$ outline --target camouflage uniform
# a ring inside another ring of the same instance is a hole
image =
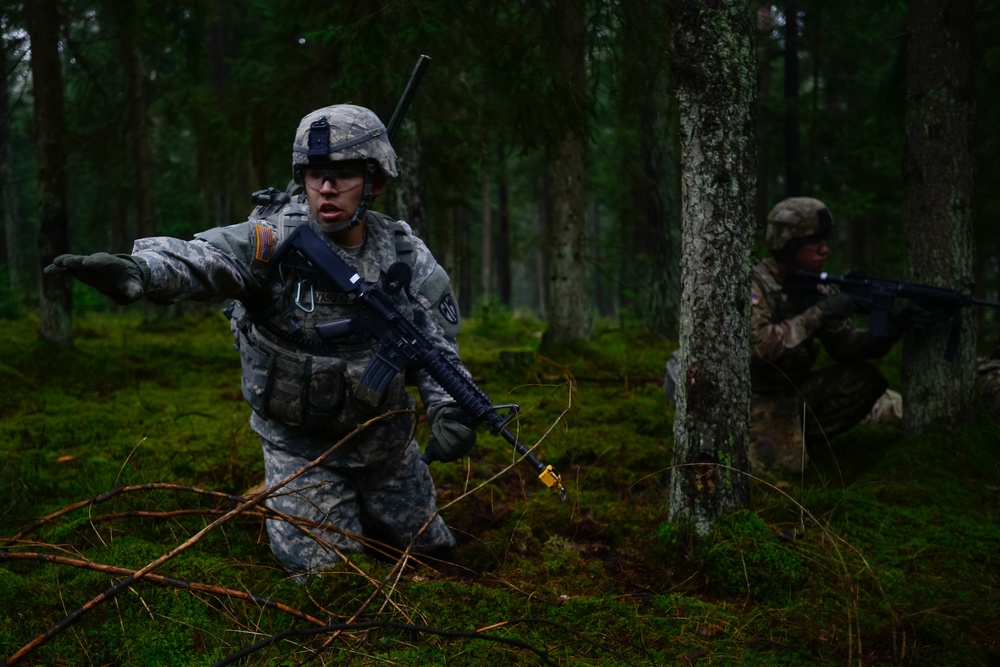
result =
[[[988,358],[979,358],[977,365],[978,384],[981,397],[990,417],[1000,422],[1000,347]]]
[[[883,356],[895,342],[895,337],[876,338],[854,327],[850,318],[832,318],[822,312],[820,302],[838,293],[835,287],[820,284],[813,292],[784,292],[781,263],[772,258],[756,263],[751,276],[751,380],[752,386],[750,459],[755,470],[799,470],[809,462],[804,443],[831,437],[864,420],[888,387],[885,377],[866,360]],[[769,215],[766,242],[771,252],[787,261],[787,252],[794,242],[828,238],[832,229],[832,218],[823,203],[811,198],[790,198],[778,204]],[[819,353],[819,341],[836,364],[812,371]]]
[[[405,389],[403,375],[396,377],[377,406],[357,398],[352,390],[375,353],[375,340],[353,333],[330,343],[319,339],[315,324],[350,316],[354,308],[348,295],[327,290],[307,268],[285,261],[279,270],[268,262],[274,249],[290,229],[299,224],[315,224],[303,199],[296,198],[277,215],[200,233],[190,242],[164,237],[136,240],[132,255],[149,267],[144,294],[155,303],[168,303],[186,299],[238,299],[233,323],[242,360],[244,397],[253,409],[250,426],[262,437],[267,485],[274,484],[318,456],[364,421],[391,410],[413,410],[414,402]],[[335,531],[317,530],[322,538],[342,552],[359,552],[363,521],[405,547],[427,521],[431,522],[414,545],[418,551],[428,552],[454,546],[454,538],[436,511],[433,483],[412,436],[414,418],[411,412],[379,421],[332,454],[320,466],[292,483],[295,494],[282,494],[267,503],[277,510],[334,527]],[[366,219],[366,240],[359,256],[351,257],[334,244],[330,245],[369,282],[378,282],[403,252],[412,252],[413,277],[408,289],[396,296],[396,308],[410,318],[456,367],[462,369],[455,340],[459,321],[447,274],[408,226],[371,211]],[[293,572],[308,572],[334,564],[340,557],[302,534],[297,527],[281,521],[267,522],[274,554]],[[452,398],[423,371],[417,380],[421,398],[431,413]]]

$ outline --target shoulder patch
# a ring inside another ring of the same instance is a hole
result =
[[[445,320],[454,325],[457,325],[459,321],[457,307],[451,294],[449,293],[442,298],[438,305],[438,310],[445,319]]]
[[[262,225],[255,225],[255,236],[256,240],[255,249],[255,259],[264,262],[269,262],[275,246],[274,232],[270,227]]]

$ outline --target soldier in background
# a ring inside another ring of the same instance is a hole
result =
[[[809,291],[783,289],[788,267],[819,273],[825,268],[833,226],[832,215],[823,203],[813,198],[797,197],[780,201],[768,215],[765,243],[772,256],[755,264],[751,276],[751,385],[750,461],[755,472],[802,470],[808,463],[807,443],[821,442],[864,421],[875,426],[901,423],[903,401],[898,393],[889,389],[885,376],[868,361],[885,355],[906,331],[918,333],[942,316],[909,300],[899,312],[891,314],[889,336],[875,338],[867,330],[854,327],[852,317],[858,305],[832,285],[822,284]],[[1000,347],[988,358],[978,360],[978,387],[989,414],[1000,422]],[[672,404],[676,390],[678,360],[676,351],[668,362],[663,388]],[[814,370],[821,343],[833,363]]]
[[[874,337],[867,330],[854,327],[852,319],[858,305],[834,286],[822,284],[810,291],[784,289],[786,270],[791,267],[814,272],[823,271],[830,250],[828,242],[833,232],[833,218],[824,204],[813,198],[797,197],[780,201],[768,215],[765,243],[772,256],[755,264],[751,276],[751,386],[750,461],[754,472],[802,470],[809,462],[805,442],[823,441],[865,420],[875,424],[899,423],[902,415],[901,395],[889,389],[887,380],[869,360],[884,356],[907,328],[927,325],[932,314],[913,304],[891,318],[890,337]],[[668,362],[664,388],[671,402],[676,385],[677,353]],[[814,370],[821,344],[834,363]]]
[[[887,394],[888,381],[869,360],[884,356],[903,333],[903,318],[894,318],[890,337],[875,337],[853,325],[856,302],[830,285],[817,285],[815,290],[786,292],[783,287],[786,269],[790,267],[821,273],[827,260],[833,227],[832,215],[821,201],[798,196],[779,202],[768,215],[765,243],[772,256],[755,264],[751,277],[751,441],[750,459],[756,470],[799,470],[808,463],[805,442],[816,442],[844,432],[869,416],[878,402],[880,414],[901,416],[894,394]],[[813,367],[820,352],[820,343],[834,363],[814,371]]]
[[[131,255],[66,255],[57,257],[47,271],[67,271],[124,305],[144,297],[159,305],[185,300],[236,299],[231,317],[243,368],[243,396],[252,408],[251,426],[261,438],[268,487],[307,465],[366,420],[395,411],[396,415],[379,420],[267,501],[269,507],[313,523],[313,540],[301,526],[278,520],[267,521],[272,551],[289,571],[302,578],[332,566],[347,553],[363,551],[363,534],[373,534],[400,547],[412,546],[417,553],[434,554],[453,547],[454,537],[436,510],[435,486],[413,436],[414,404],[400,373],[381,397],[354,393],[362,373],[374,357],[377,341],[346,329],[333,341],[318,335],[316,325],[353,316],[352,296],[330,290],[309,265],[290,253],[277,267],[272,259],[275,249],[297,225],[309,225],[369,283],[381,281],[392,264],[405,261],[413,271],[410,283],[394,297],[396,309],[405,314],[457,369],[463,371],[456,342],[460,318],[447,274],[407,224],[368,209],[389,178],[397,176],[396,157],[381,121],[370,110],[352,105],[334,105],[305,115],[296,132],[292,154],[293,176],[303,194],[278,198],[278,205],[257,207],[247,222],[199,233],[192,241],[163,237],[137,239]],[[432,429],[427,451],[433,459],[452,461],[469,453],[476,433],[448,394],[423,370],[415,380]]]

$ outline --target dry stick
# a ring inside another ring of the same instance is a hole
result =
[[[205,490],[195,487],[170,483],[150,483],[146,484],[122,486],[90,499],[77,502],[63,508],[51,514],[34,521],[10,539],[16,540],[44,525],[75,510],[103,502],[122,494],[146,490],[178,490],[221,498],[239,503],[244,503],[248,500],[242,497],[221,492]]]
[[[318,626],[325,626],[326,622],[276,601],[247,592],[219,587],[201,583],[183,580],[152,573],[147,573],[144,579],[179,589],[227,596],[258,604],[276,609]],[[136,572],[130,569],[107,565],[87,560],[76,559],[36,552],[13,552],[9,553],[0,553],[0,560],[38,560],[118,575],[132,575]]]
[[[112,598],[153,570],[195,544],[207,533],[232,518],[264,501],[273,492],[285,486],[306,472],[322,463],[329,455],[352,439],[371,424],[393,415],[409,411],[390,411],[361,424],[357,428],[331,447],[316,459],[270,488],[266,489],[214,521],[182,544],[128,576],[89,601],[69,615],[62,621],[34,639],[0,664],[0,666],[12,665],[79,619],[82,615],[106,600]]]

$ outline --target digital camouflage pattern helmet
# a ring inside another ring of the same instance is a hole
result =
[[[806,197],[792,197],[779,202],[768,215],[765,242],[772,254],[777,255],[787,249],[791,242],[798,240],[829,238],[832,233],[833,223],[832,216],[826,206],[819,200]]]
[[[377,115],[367,108],[348,104],[341,104],[326,107],[313,111],[301,120],[296,132],[292,157],[293,173],[296,181],[301,182],[302,171],[312,166],[322,167],[334,162],[363,160],[375,162],[387,177],[398,177],[395,152],[389,141],[386,128]]]

